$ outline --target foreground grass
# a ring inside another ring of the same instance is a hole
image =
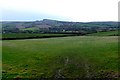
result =
[[[80,36],[79,36],[75,37],[68,37],[58,38],[40,39],[20,40],[12,40],[6,41],[8,40],[3,41],[3,69],[2,74],[3,72],[3,78],[51,78],[49,77],[58,78],[88,78],[95,77],[99,78],[112,77],[112,78],[117,77],[118,73],[118,41],[117,36],[101,37]]]

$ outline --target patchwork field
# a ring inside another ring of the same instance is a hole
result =
[[[117,78],[118,76],[118,37],[116,36],[107,36],[103,37],[91,36],[74,36],[72,37],[64,37],[54,38],[36,39],[16,40],[3,40],[2,46],[3,54],[2,53],[3,61],[2,66],[3,64],[3,69],[2,74],[3,72],[3,78],[52,78],[94,78]]]

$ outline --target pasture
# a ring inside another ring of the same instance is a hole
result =
[[[113,78],[118,77],[118,37],[116,36],[107,36],[103,37],[93,36],[73,36],[71,37],[64,37],[54,38],[36,39],[16,40],[3,40],[2,45],[2,51],[3,49],[2,57],[3,63],[2,61],[3,68],[2,72],[3,74],[3,78]]]
[[[89,34],[86,35],[93,36],[116,36],[120,35],[118,30],[114,31],[110,31],[104,32],[100,32]]]
[[[40,38],[45,38],[58,37],[72,36],[74,36],[77,34],[37,34],[33,33],[35,34],[30,33],[32,34],[28,33],[8,33],[10,34],[6,33],[8,34],[2,34],[2,40],[9,40],[22,39],[27,39]]]

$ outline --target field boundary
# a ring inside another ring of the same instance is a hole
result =
[[[80,36],[78,35],[63,35],[59,36],[40,36],[28,37],[15,38],[4,38],[0,39],[1,40],[16,40],[29,39],[35,39],[48,38],[52,38],[63,37],[76,36]]]

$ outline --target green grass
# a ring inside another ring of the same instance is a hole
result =
[[[32,27],[30,28],[23,28],[19,30],[23,31],[27,30],[34,31],[38,30],[40,29],[36,27]]]
[[[0,80],[2,77],[2,41],[0,39]],[[1,37],[1,33],[0,35]]]
[[[19,40],[8,40],[10,41],[4,40],[3,43],[3,72],[3,78],[44,78],[57,77],[74,78],[80,78],[101,77],[99,78],[106,77],[115,77],[118,72],[118,41],[117,36],[102,37],[80,36],[76,36],[72,37],[53,38],[43,39],[39,39]]]
[[[93,36],[112,36],[119,35],[118,32],[119,31],[110,31],[106,32],[101,32],[89,34],[86,35]]]
[[[73,34],[36,34],[22,33],[10,33],[8,34],[2,34],[2,38],[5,39],[9,38],[7,39],[12,38],[25,38],[34,37],[34,38],[38,37],[42,38],[43,37],[58,37],[62,36],[60,37],[64,36],[68,36]]]

